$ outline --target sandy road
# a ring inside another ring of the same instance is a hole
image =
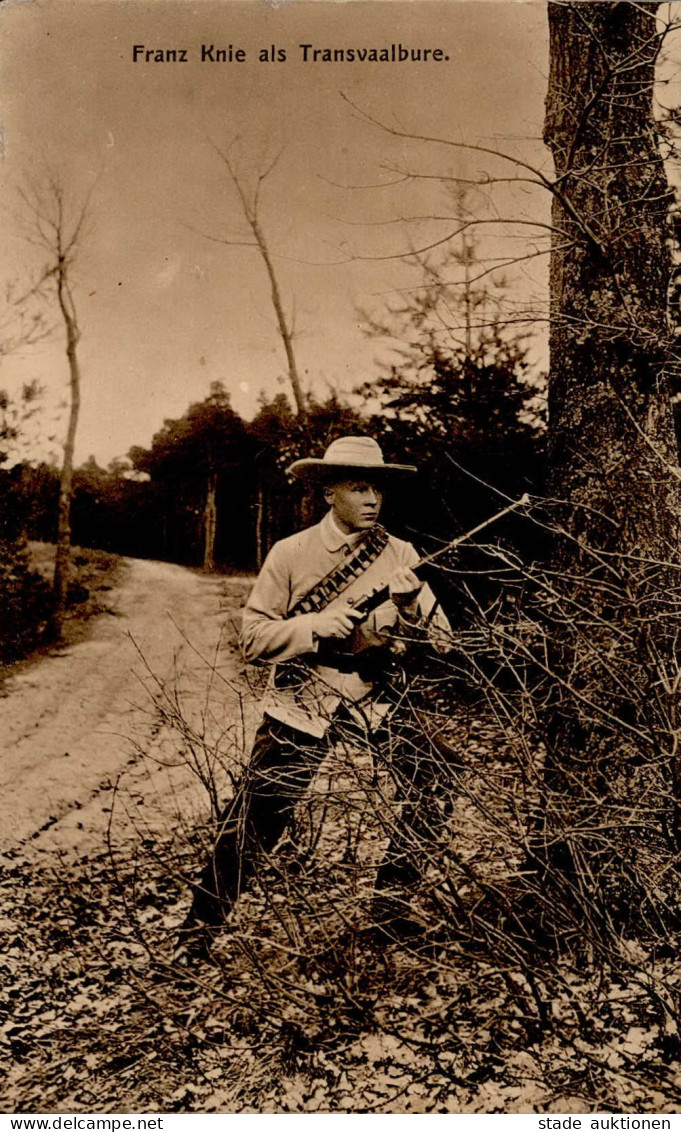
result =
[[[121,792],[141,806],[147,793],[180,790],[172,767],[186,768],[186,748],[172,723],[181,715],[212,751],[234,739],[234,728],[243,730],[245,685],[234,637],[238,612],[250,584],[247,578],[208,578],[170,564],[129,559],[121,583],[111,598],[112,616],[103,615],[93,622],[87,640],[35,662],[11,677],[0,705],[0,852],[11,857],[84,849],[93,838],[100,842],[110,814],[112,783],[122,781]],[[253,700],[245,694],[247,717]]]

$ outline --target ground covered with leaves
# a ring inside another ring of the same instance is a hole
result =
[[[515,763],[499,724],[467,706],[451,722],[460,764],[456,798],[443,826],[453,862],[469,871],[468,890],[458,894],[468,917],[466,930],[428,914],[432,892],[423,890],[410,897],[413,920],[421,925],[412,938],[390,941],[377,935],[370,917],[371,852],[358,873],[348,852],[331,853],[318,829],[312,838],[316,855],[282,844],[217,940],[209,960],[184,969],[173,960],[173,940],[187,908],[186,877],[194,872],[211,830],[182,829],[168,816],[87,857],[66,857],[38,865],[24,854],[5,872],[0,890],[0,1045],[8,1065],[3,1088],[6,1110],[35,1111],[456,1113],[634,1111],[676,1112],[681,1095],[676,1018],[680,976],[676,957],[624,940],[618,954],[534,956],[504,941],[494,958],[493,938],[472,930],[486,896],[475,884],[476,869],[501,881],[504,833],[513,810]],[[299,824],[316,829],[314,807],[323,804],[338,843],[338,799],[357,820],[357,783],[347,783],[348,767],[328,767],[320,774],[316,797]],[[368,829],[368,842],[379,855],[383,842]],[[501,932],[501,921],[488,916],[483,922]]]

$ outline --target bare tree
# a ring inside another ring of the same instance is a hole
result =
[[[303,424],[307,417],[306,397],[302,387],[294,349],[294,330],[293,319],[287,315],[281,289],[268,239],[262,222],[261,205],[262,191],[268,178],[276,168],[281,154],[277,154],[266,167],[253,176],[251,185],[247,185],[247,178],[239,173],[236,162],[230,152],[213,146],[225,169],[229,181],[235,190],[241,206],[242,213],[250,231],[250,238],[244,239],[208,235],[210,239],[229,246],[254,248],[260,256],[266,271],[271,291],[271,297],[279,332],[286,356],[289,379],[298,416]]]
[[[74,294],[73,271],[89,214],[91,192],[78,207],[70,207],[63,184],[53,175],[48,175],[44,187],[22,190],[20,194],[25,210],[24,237],[44,258],[38,279],[27,296],[56,303],[64,332],[69,381],[68,416],[60,476],[57,539],[53,587],[55,602],[52,628],[56,638],[61,635],[69,581],[71,537],[71,523],[70,519],[74,452],[81,401],[81,373],[78,354],[81,331]]]

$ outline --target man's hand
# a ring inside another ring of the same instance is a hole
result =
[[[350,636],[354,628],[363,618],[362,614],[354,610],[349,603],[343,602],[330,609],[317,613],[314,625],[314,634],[321,639],[345,639]]]
[[[390,597],[402,616],[412,619],[417,615],[417,600],[423,583],[410,568],[400,568],[391,578],[389,584]]]

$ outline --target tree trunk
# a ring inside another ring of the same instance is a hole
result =
[[[549,449],[553,494],[571,502],[568,514],[572,534],[584,533],[604,550],[641,545],[663,555],[678,542],[678,486],[672,413],[664,370],[667,342],[666,299],[671,267],[666,228],[670,194],[657,146],[652,107],[652,89],[657,48],[654,4],[617,3],[550,3],[551,60],[545,138],[553,155],[560,191],[553,200],[554,247],[551,264],[551,337]]]
[[[307,409],[305,396],[298,371],[293,342],[293,333],[285,314],[278,281],[265,237],[256,216],[252,214],[250,221],[255,238],[269,278],[273,306],[275,311],[279,331],[285,350],[290,381],[298,416],[303,426],[307,419]]]
[[[667,234],[668,187],[658,147],[651,102],[657,51],[656,3],[549,3],[550,61],[545,138],[554,158],[556,177],[552,217],[551,308],[548,451],[556,533],[550,590],[543,600],[554,677],[548,706],[545,843],[553,847],[543,863],[585,920],[603,922],[641,897],[640,846],[660,838],[674,800],[664,786],[674,776],[672,734],[676,719],[676,696],[671,694],[677,609],[671,596],[679,591],[679,474],[669,388],[664,369],[667,357],[666,299],[670,268]]]
[[[265,488],[262,477],[262,472],[259,472],[257,486],[256,509],[256,527],[255,531],[256,537],[256,565],[259,572],[262,567],[265,556],[264,533],[265,507]]]
[[[207,570],[215,570],[215,549],[217,514],[216,505],[217,473],[210,473],[208,478],[204,511],[204,552],[203,567]]]
[[[81,376],[77,354],[77,347],[80,336],[73,306],[68,290],[65,274],[60,265],[57,277],[58,299],[66,330],[67,347],[66,351],[69,368],[70,402],[67,432],[64,444],[60,483],[58,511],[58,524],[53,589],[55,606],[51,624],[52,635],[59,640],[62,634],[64,615],[67,601],[70,572],[71,532],[70,512],[71,508],[74,451],[80,407]]]

